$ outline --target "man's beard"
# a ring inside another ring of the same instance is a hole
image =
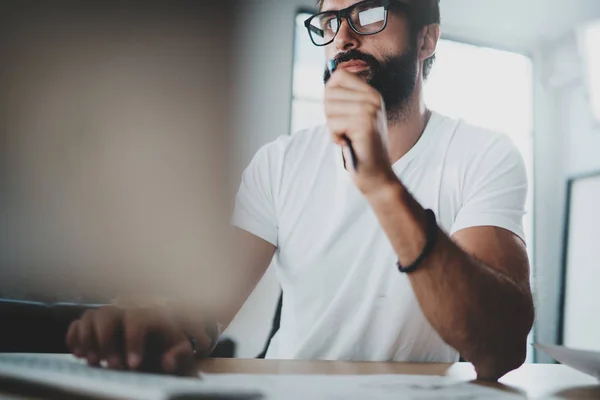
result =
[[[408,111],[409,101],[412,95],[416,85],[417,73],[417,55],[413,45],[411,49],[404,53],[393,57],[387,57],[381,62],[371,55],[363,53],[357,50],[351,50],[347,52],[339,54],[335,59],[337,65],[344,62],[353,61],[362,61],[366,63],[369,68],[356,74],[377,90],[382,96],[386,106],[387,117],[390,122],[397,122],[403,120],[406,116]],[[330,72],[325,68],[324,79],[325,84],[330,78]]]

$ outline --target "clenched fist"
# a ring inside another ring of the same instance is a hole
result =
[[[397,178],[394,174],[386,147],[387,135],[387,120],[385,116],[385,107],[382,97],[379,92],[358,76],[343,69],[338,69],[331,76],[325,88],[325,111],[328,127],[335,143],[341,145],[344,150],[344,157],[348,162],[351,156],[345,142],[345,137],[350,139],[358,160],[358,171],[348,168],[351,172],[357,187],[366,195]]]

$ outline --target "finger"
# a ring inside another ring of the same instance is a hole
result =
[[[127,360],[127,364],[130,369],[139,369],[144,359],[144,352],[146,345],[146,339],[150,329],[148,320],[143,318],[139,311],[133,310],[129,310],[124,313],[123,321],[125,356]]]
[[[346,137],[347,126],[345,121],[339,121],[340,118],[328,118],[327,125],[332,137],[334,143],[339,146],[346,146]]]
[[[66,337],[66,345],[69,350],[77,357],[81,357],[82,354],[80,346],[79,335],[79,329],[80,321],[76,320],[71,323],[67,332]]]
[[[99,364],[100,360],[98,353],[97,342],[94,326],[94,311],[87,311],[83,316],[80,322],[79,329],[79,338],[81,345],[82,356],[86,358],[89,365],[95,366]]]
[[[329,116],[327,119],[327,124],[334,142],[339,145],[345,145],[346,143],[344,137],[345,135],[353,142],[363,142],[368,139],[369,133],[374,130],[374,122],[367,117],[355,115],[351,115],[347,116]]]
[[[334,87],[326,89],[324,97],[325,102],[332,101],[349,101],[368,104],[372,105],[378,109],[382,108],[382,99],[379,93],[364,92],[346,88],[342,87]]]
[[[183,337],[178,344],[172,347],[163,355],[162,362],[162,367],[165,372],[173,374],[188,375],[193,370],[194,364],[194,356],[192,346],[187,338]]]
[[[341,87],[357,91],[364,92],[371,92],[376,90],[361,78],[357,75],[349,72],[342,69],[337,69],[331,76],[329,80],[326,85],[327,88],[332,87]]]
[[[124,365],[124,361],[122,355],[122,311],[115,307],[105,307],[97,311],[97,316],[94,321],[95,334],[98,342],[99,357],[107,362],[109,368],[116,369],[122,369]]]
[[[324,105],[325,113],[328,118],[337,116],[356,117],[361,117],[372,120],[376,119],[379,111],[378,107],[372,104],[353,101],[335,100],[326,101]]]

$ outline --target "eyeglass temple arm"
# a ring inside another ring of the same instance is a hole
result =
[[[316,34],[322,37],[324,37],[324,31],[313,25],[309,23],[306,23],[306,27],[311,31]]]

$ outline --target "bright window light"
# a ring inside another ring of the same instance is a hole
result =
[[[590,95],[590,99],[593,112],[597,120],[600,121],[600,21],[596,21],[585,26],[581,31],[580,39],[583,56],[585,62],[587,81]]]

